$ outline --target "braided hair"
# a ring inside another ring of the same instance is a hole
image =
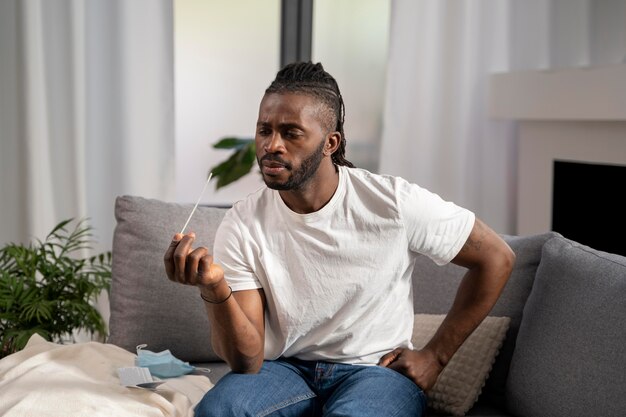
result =
[[[275,79],[266,90],[265,94],[274,93],[300,93],[312,96],[320,100],[324,105],[324,112],[328,115],[329,128],[339,132],[341,136],[339,147],[330,157],[335,165],[353,168],[354,166],[351,162],[345,159],[345,153],[346,141],[344,131],[345,106],[336,80],[328,73],[324,69],[321,63],[314,64],[310,62],[295,62],[287,65],[278,72]]]

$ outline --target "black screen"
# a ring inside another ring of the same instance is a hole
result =
[[[554,167],[552,229],[567,238],[596,249],[626,256],[626,176],[626,166],[584,163],[564,161],[554,161]]]

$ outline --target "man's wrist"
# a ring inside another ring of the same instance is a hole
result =
[[[212,300],[208,301],[214,304],[218,304],[225,301],[230,297],[232,293],[232,289],[227,284],[226,280],[222,279],[216,283],[209,286],[199,286],[200,290],[201,296],[205,301]]]
[[[447,355],[439,349],[437,349],[431,346],[427,346],[423,349],[421,350],[428,352],[432,355],[433,360],[437,362],[440,366],[442,369],[447,365],[449,361],[451,356]]]

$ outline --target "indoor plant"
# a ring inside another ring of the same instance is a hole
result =
[[[211,169],[213,177],[217,178],[216,190],[237,180],[250,172],[256,161],[256,151],[254,139],[248,138],[224,137],[217,142],[212,146],[217,149],[233,149],[234,151],[229,158]]]
[[[111,273],[111,251],[85,258],[80,256],[83,251],[89,249],[92,238],[91,227],[83,220],[77,222],[73,228],[67,228],[74,219],[68,219],[55,226],[43,242],[39,240],[28,245],[9,243],[0,249],[0,358],[23,348],[30,337],[36,333],[49,340],[57,342],[73,339],[74,331],[83,330],[92,335],[96,333],[103,335],[107,332],[103,318],[92,304],[101,292],[109,289]]]

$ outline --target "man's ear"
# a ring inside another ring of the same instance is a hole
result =
[[[326,143],[324,147],[324,155],[328,156],[331,155],[338,149],[341,142],[341,136],[340,132],[336,131],[328,134],[326,139]]]

